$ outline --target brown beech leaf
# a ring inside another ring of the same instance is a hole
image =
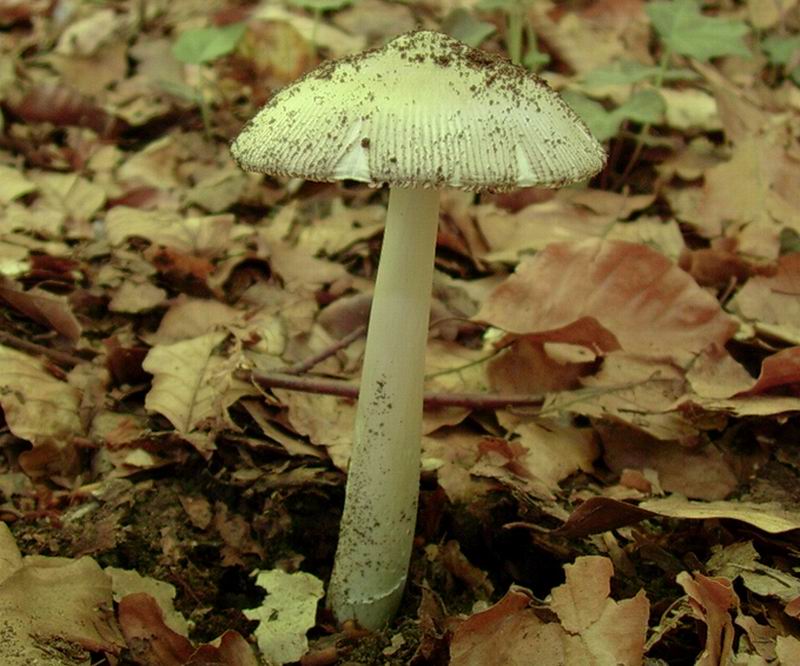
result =
[[[495,289],[476,317],[510,333],[525,335],[536,334],[540,339],[587,344],[591,342],[602,351],[621,348],[627,352],[649,355],[681,357],[688,353],[696,353],[712,343],[723,344],[735,331],[736,325],[722,310],[717,301],[694,282],[691,277],[662,255],[644,245],[620,241],[590,239],[582,241],[552,244],[533,257],[520,263],[515,273]]]
[[[537,654],[539,664],[564,663],[565,652],[561,642],[561,631],[557,624],[545,624],[527,608],[532,599],[526,590],[513,586],[501,600],[486,610],[472,615],[465,620],[455,629],[450,648],[450,666],[481,666],[492,663],[500,663],[512,666],[522,666],[530,663],[530,654]]]
[[[736,500],[704,502],[689,500],[678,495],[649,500],[641,503],[639,508],[667,517],[689,519],[731,519],[741,521],[771,534],[776,534],[800,529],[800,512],[785,509],[776,502],[760,503]]]
[[[759,394],[778,387],[788,387],[793,385],[796,390],[800,381],[800,346],[784,349],[768,357],[763,360],[760,374],[753,386],[741,395],[750,395]]]
[[[195,648],[187,638],[169,628],[165,623],[162,611],[155,599],[146,593],[140,592],[124,596],[119,604],[119,622],[132,656],[137,663],[149,666],[200,666],[204,664],[217,664],[221,666],[257,666],[258,662],[247,642],[236,632],[227,631],[220,637],[218,646],[205,645]]]
[[[88,557],[74,559],[55,557],[31,556],[22,558],[6,525],[0,523],[0,557],[4,564],[0,586],[0,616],[3,620],[3,639],[0,643],[0,663],[9,665],[40,664],[47,666],[76,662],[60,653],[59,648],[75,657],[79,654],[88,661],[88,651],[103,651],[118,654],[124,643],[113,614],[111,578],[107,577],[94,560]]]
[[[570,359],[556,358],[547,352],[554,345],[564,346],[563,343],[544,343],[522,335],[490,360],[486,367],[487,376],[492,388],[498,392],[538,394],[547,392],[571,389],[577,387],[579,378],[588,372],[594,360],[594,355],[586,346],[569,345],[571,349],[585,350],[587,358],[574,361]]]
[[[49,122],[58,127],[67,126],[88,127],[104,138],[113,138],[122,128],[124,124],[109,115],[93,101],[71,88],[59,85],[41,84],[30,89],[20,101],[13,106],[14,111],[27,122]]]
[[[567,521],[552,532],[569,537],[579,537],[606,531],[634,524],[654,515],[650,512],[639,508],[633,504],[606,497],[592,497],[580,504],[570,515]]]
[[[778,259],[775,275],[769,276],[755,276],[748,280],[731,301],[731,308],[755,326],[757,331],[763,331],[794,344],[800,344],[800,277],[800,253],[790,253]]]
[[[81,396],[79,390],[65,382],[59,380],[47,371],[42,361],[11,348],[0,346],[0,404],[8,428],[18,437],[32,442],[36,445],[53,444],[59,448],[66,447],[71,437],[82,434],[79,412]]]
[[[722,452],[714,446],[686,447],[671,441],[660,441],[647,434],[614,424],[598,425],[598,432],[603,443],[604,461],[611,470],[620,474],[626,469],[654,469],[664,490],[679,493],[690,498],[710,501],[723,499],[736,489],[738,481],[736,475]]]
[[[605,356],[601,370],[582,379],[583,388],[551,394],[546,397],[542,412],[546,414],[553,412],[580,414],[602,420],[623,423],[658,439],[691,443],[697,438],[697,427],[676,409],[675,404],[685,393],[685,379],[682,371],[674,364],[653,358],[621,352],[611,352]]]
[[[227,336],[226,332],[210,332],[198,337],[170,344],[157,345],[150,350],[142,365],[143,369],[153,375],[152,386],[145,399],[146,410],[160,413],[170,421],[180,435],[184,437],[205,426],[213,427],[227,419],[227,408],[241,397],[253,391],[249,385],[232,377],[237,357],[226,358],[215,351]]]
[[[42,325],[51,328],[73,343],[79,340],[81,333],[81,326],[73,312],[67,297],[54,294],[38,287],[34,287],[26,291],[10,280],[2,279],[0,283],[0,301],[4,301],[16,310]]]
[[[758,378],[754,378],[724,349],[712,347],[702,352],[686,375],[693,391],[680,401],[686,409],[691,410],[695,404],[707,410],[728,412],[740,416],[766,416],[800,411],[800,398],[797,393],[800,380],[800,346],[793,346],[764,358]]]
[[[686,591],[693,614],[707,625],[705,648],[695,663],[699,666],[714,666],[731,663],[734,634],[733,622],[730,611],[739,607],[739,600],[732,587],[732,583],[729,579],[721,577],[711,578],[696,572],[693,576],[684,571],[677,576],[676,580]]]
[[[642,590],[633,598],[618,602],[609,598],[611,577],[614,571],[611,561],[603,557],[578,557],[574,564],[565,566],[566,582],[552,591],[550,608],[559,620],[547,622],[529,608],[531,598],[524,588],[513,587],[498,603],[486,610],[472,615],[455,628],[451,645],[451,666],[484,666],[488,664],[530,665],[534,654],[536,666],[553,666],[565,664],[608,664],[638,666],[642,662],[650,603]]]

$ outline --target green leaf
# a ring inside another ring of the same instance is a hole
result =
[[[567,103],[587,125],[594,136],[602,142],[616,135],[622,120],[614,111],[608,111],[599,103],[573,91],[563,91],[562,96]]]
[[[496,31],[495,26],[490,23],[478,20],[469,12],[462,8],[457,8],[448,14],[444,20],[441,27],[443,31],[452,37],[473,47],[479,46],[485,39]]]
[[[236,23],[221,27],[215,26],[188,30],[180,34],[172,49],[172,53],[179,61],[189,64],[203,64],[214,60],[233,51],[244,33],[246,27],[244,23]]]
[[[475,5],[476,9],[487,11],[498,9],[509,11],[520,5],[521,0],[479,0],[479,2]]]
[[[638,83],[644,81],[654,82],[661,74],[660,66],[646,65],[633,61],[620,60],[614,62],[609,65],[592,70],[581,79],[583,83],[589,86],[595,86],[624,85]],[[664,70],[662,77],[662,81],[691,80],[698,78],[697,74],[691,70],[684,68]]]
[[[656,0],[645,5],[645,9],[654,28],[666,46],[675,53],[705,61],[715,57],[730,55],[749,57],[751,53],[742,39],[749,31],[747,25],[741,21],[706,16],[702,14],[696,0]]]
[[[779,239],[780,241],[780,251],[781,255],[797,252],[800,252],[800,236],[793,230],[785,227],[780,233]]]
[[[659,123],[663,120],[666,107],[665,101],[658,91],[653,89],[637,91],[622,105],[613,112],[623,119],[629,119],[642,124],[648,123],[653,124]]]
[[[167,93],[185,101],[197,104],[200,100],[200,92],[196,89],[188,85],[180,82],[161,79],[156,82],[158,86]]]
[[[535,48],[530,48],[523,58],[523,65],[530,70],[537,71],[540,69],[550,61],[550,56],[546,53],[542,52]]]
[[[666,105],[664,100],[656,89],[647,89],[635,92],[625,103],[613,110],[608,110],[601,104],[581,94],[569,90],[562,93],[562,96],[568,104],[584,121],[597,139],[601,141],[614,137],[617,133],[622,122],[626,120],[630,120],[642,124],[657,124],[663,122]]]
[[[771,36],[765,39],[761,43],[761,48],[767,55],[771,64],[778,65],[787,65],[794,56],[800,52],[800,35],[789,37],[783,37]]]
[[[353,3],[353,0],[288,0],[289,4],[298,7],[315,11],[333,11],[341,9]]]

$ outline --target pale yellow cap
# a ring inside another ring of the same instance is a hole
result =
[[[460,188],[470,190],[507,190],[529,186],[555,187],[589,178],[603,167],[607,155],[582,121],[544,81],[522,68],[436,32],[418,31],[399,36],[383,47],[325,63],[277,93],[247,125],[232,144],[232,155],[244,170],[322,181],[350,179],[376,185]]]

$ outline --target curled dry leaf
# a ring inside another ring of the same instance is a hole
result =
[[[310,574],[304,572],[288,573],[278,569],[258,572],[256,584],[267,591],[268,595],[259,607],[245,610],[245,616],[260,623],[255,632],[261,652],[271,664],[283,664],[297,661],[308,651],[307,631],[316,625],[316,614],[318,602],[324,595],[323,582]]]
[[[35,445],[49,443],[64,448],[71,437],[82,433],[79,415],[80,392],[69,384],[59,380],[45,370],[44,364],[39,360],[7,347],[0,346],[0,402],[8,427],[15,436],[31,442]]]
[[[742,521],[768,533],[775,534],[800,529],[800,512],[787,510],[777,503],[761,503],[741,501],[722,501],[704,502],[692,501],[677,495],[651,500],[640,503],[638,507],[666,517],[692,519],[717,519],[724,518]]]
[[[55,84],[41,84],[32,88],[17,102],[12,105],[13,111],[26,121],[31,123],[48,122],[58,127],[69,126],[88,127],[104,138],[110,138],[116,135],[123,125],[116,119],[109,115],[93,101],[71,88]]]
[[[707,625],[706,642],[704,649],[696,662],[696,666],[715,666],[732,663],[734,632],[733,621],[730,611],[737,609],[739,605],[739,600],[729,579],[721,577],[711,578],[698,573],[692,575],[684,571],[677,576],[676,582],[684,588],[688,596],[693,615],[702,621]]]
[[[71,342],[77,342],[81,335],[81,326],[74,313],[67,297],[54,294],[38,287],[34,287],[26,291],[9,280],[0,279],[0,299],[15,309],[41,325],[52,328]]]
[[[167,247],[174,251],[190,255],[206,257],[217,257],[229,243],[234,217],[229,214],[186,218],[176,213],[164,211],[148,211],[117,205],[108,212],[105,223],[109,241],[113,246],[119,246],[131,237],[141,237],[155,245]]]
[[[172,630],[165,624],[162,612],[155,599],[143,591],[124,596],[119,603],[119,623],[131,654],[136,663],[164,666],[202,666],[206,664],[217,664],[221,666],[257,666],[259,662],[248,644],[237,632],[227,631],[212,645],[208,644],[195,648],[186,637]]]
[[[555,344],[563,345],[563,343],[544,343],[528,336],[521,336],[488,362],[486,372],[489,381],[494,391],[502,393],[525,393],[534,395],[552,391],[559,391],[577,387],[580,377],[588,371],[595,357],[589,348],[576,345],[568,345],[573,349],[585,350],[587,357],[581,360],[566,359],[562,357],[554,358],[548,347]]]
[[[717,301],[663,255],[643,245],[625,242],[589,239],[584,241],[552,244],[533,257],[522,262],[514,274],[493,291],[476,317],[510,333],[525,335],[535,334],[542,339],[595,345],[598,349],[608,351],[620,348],[630,353],[681,358],[688,353],[696,353],[712,343],[725,344],[737,326],[722,310]]]
[[[605,356],[601,370],[582,379],[583,388],[547,395],[542,411],[546,413],[559,413],[566,412],[623,423],[660,440],[671,440],[690,443],[696,439],[698,432],[696,426],[676,409],[676,402],[685,395],[685,379],[682,371],[673,364],[656,359],[619,352],[611,352]]]
[[[531,598],[525,589],[514,587],[495,605],[466,619],[455,629],[451,646],[451,666],[483,666],[490,664],[529,665],[535,654],[535,664],[543,666],[592,663],[636,666],[642,662],[650,603],[642,590],[633,598],[618,602],[609,598],[611,577],[613,573],[612,561],[602,557],[579,557],[572,565],[565,566],[566,582],[552,591],[550,607],[559,621],[547,622],[529,608]]]
[[[189,626],[182,614],[174,608],[174,602],[176,591],[174,586],[165,582],[149,577],[143,576],[134,570],[129,570],[112,567],[107,567],[103,570],[111,578],[114,596],[114,600],[118,602],[127,595],[137,593],[146,593],[154,599],[162,611],[165,624],[175,631],[184,635],[188,634]]]
[[[644,433],[611,424],[607,426],[599,426],[598,431],[603,443],[604,461],[613,472],[622,473],[624,469],[655,470],[662,486],[666,491],[679,493],[691,498],[711,501],[724,499],[736,489],[738,480],[724,453],[714,446],[686,447],[670,441],[660,441]]]
[[[796,393],[797,385],[800,381],[800,346],[794,346],[779,351],[765,358],[762,362],[759,376],[754,378],[724,350],[711,348],[699,356],[697,361],[688,372],[687,376],[695,393],[702,397],[721,398],[756,396],[775,389],[788,389]]]
[[[783,228],[798,230],[797,211],[800,200],[795,183],[800,179],[800,166],[787,152],[783,137],[770,137],[759,133],[736,144],[731,160],[706,171],[702,198],[695,212],[696,220],[702,234],[711,237],[721,235],[725,228],[725,235],[739,237],[739,249],[742,254],[770,259],[777,259],[780,248],[780,233]],[[730,187],[735,181],[737,188]]]
[[[730,304],[733,311],[737,312],[745,319],[753,323],[757,330],[794,344],[800,344],[800,287],[800,253],[792,253],[783,256],[778,260],[775,274],[770,276],[757,276],[752,278],[737,292]]]
[[[167,345],[160,345],[151,349],[143,363],[144,370],[154,375],[152,386],[145,399],[145,407],[166,417],[181,435],[186,436],[198,428],[205,419],[225,419],[227,406],[253,389],[232,377],[235,357],[228,359],[215,353],[215,348],[224,341],[228,334],[221,332],[211,332],[196,338]]]
[[[0,661],[4,664],[41,664],[45,666],[58,666],[68,662],[59,658],[58,646],[72,654],[77,653],[88,660],[88,651],[103,651],[117,655],[125,644],[113,615],[111,581],[92,558],[85,557],[78,559],[32,556],[21,559],[6,524],[0,523],[3,560],[6,564],[0,589],[0,615],[3,619],[3,639],[0,643]]]

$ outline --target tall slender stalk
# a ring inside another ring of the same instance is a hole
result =
[[[423,403],[423,381],[439,204],[439,191],[419,188],[391,190],[384,237],[369,324],[340,537],[327,599],[338,620],[355,619],[365,628],[376,629],[385,625],[397,609],[405,586],[414,533],[419,485]]]

